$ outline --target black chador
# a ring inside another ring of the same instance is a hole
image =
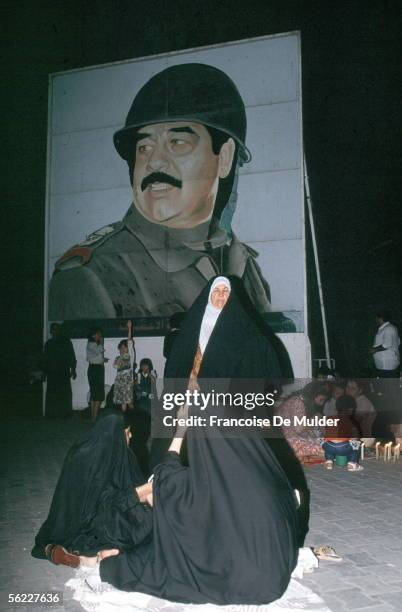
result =
[[[286,589],[297,560],[297,536],[296,503],[294,493],[281,467],[263,438],[256,436],[226,436],[218,426],[199,436],[189,427],[186,434],[188,465],[184,465],[178,453],[169,451],[155,469],[154,486],[154,521],[152,542],[138,546],[134,551],[107,558],[100,563],[101,579],[123,590],[137,591],[180,602],[227,604],[264,604],[278,599]],[[232,290],[228,301],[215,321],[204,349],[198,372],[198,383],[201,389],[208,379],[262,379],[279,377],[280,371],[275,351],[268,339],[253,322]],[[181,388],[192,372],[200,341],[201,326],[210,296],[210,283],[189,311],[182,329],[173,347],[167,366],[167,375],[178,382],[176,388]]]
[[[45,547],[49,544],[58,544],[81,555],[91,556],[104,549],[117,548],[121,550],[129,550],[148,537],[152,529],[152,510],[140,502],[134,488],[144,483],[144,479],[133,454],[127,447],[124,429],[127,425],[122,415],[112,414],[101,418],[87,434],[68,451],[55,491],[48,516],[36,536],[32,556],[45,559]]]

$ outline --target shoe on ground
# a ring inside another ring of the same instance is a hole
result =
[[[349,462],[347,465],[347,470],[351,472],[359,472],[364,470],[363,466],[359,465],[361,464]]]
[[[48,558],[53,564],[58,565],[63,565],[74,568],[78,568],[80,565],[80,559],[79,555],[68,552],[65,548],[60,545],[53,545],[50,547],[46,547],[46,554]]]
[[[343,558],[337,554],[334,548],[329,546],[322,546],[320,547],[313,548],[313,552],[319,560],[322,560],[339,562],[343,560]]]

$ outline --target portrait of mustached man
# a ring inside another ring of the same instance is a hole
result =
[[[51,320],[97,318],[169,316],[173,313],[187,310],[209,280],[218,274],[233,275],[242,279],[250,298],[261,313],[270,312],[270,291],[256,260],[258,253],[237,239],[231,229],[231,221],[236,206],[238,168],[251,159],[246,143],[246,117],[244,103],[234,83],[223,71],[208,65],[194,63],[170,67],[153,76],[140,90],[134,99],[123,128],[114,134],[114,145],[120,156],[127,162],[134,200],[123,220],[95,231],[83,242],[72,247],[58,260],[50,283],[49,314]]]

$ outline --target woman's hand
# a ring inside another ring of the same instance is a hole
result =
[[[127,323],[127,328],[128,332],[127,337],[129,341],[131,341],[134,346],[134,341],[133,336],[134,328],[133,324],[131,320],[128,320]]]
[[[190,375],[188,386],[188,390],[189,390],[192,392],[196,391],[194,390],[200,391],[200,388],[198,384],[197,377],[193,375]]]
[[[135,490],[138,496],[141,503],[143,503],[148,502],[147,498],[150,494],[152,497],[153,486],[153,482],[149,482],[145,484],[135,488]]]
[[[185,404],[181,405],[177,411],[176,414],[176,418],[181,419],[187,419],[188,417],[188,406],[186,402]],[[184,426],[179,426],[177,427],[181,428]],[[186,429],[186,426],[183,427]]]
[[[186,433],[187,425],[180,425],[178,424],[176,428],[175,436],[170,445],[168,450],[180,454],[180,452],[185,434]],[[176,418],[181,419],[188,419],[188,408],[187,404],[183,404],[179,409],[176,414]]]

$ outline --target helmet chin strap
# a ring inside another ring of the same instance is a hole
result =
[[[222,212],[219,223],[219,228],[225,231],[229,238],[232,238],[232,230],[231,225],[233,216],[235,212],[237,206],[238,194],[237,190],[238,186],[239,172],[240,163],[237,162],[231,193],[228,201]]]

